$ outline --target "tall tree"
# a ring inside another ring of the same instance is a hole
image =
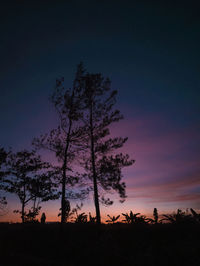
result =
[[[41,149],[46,149],[52,151],[56,156],[61,164],[62,175],[61,182],[62,189],[61,196],[61,222],[65,224],[68,208],[68,201],[69,197],[73,194],[69,188],[79,181],[77,177],[73,175],[72,170],[72,163],[74,160],[78,145],[80,137],[82,133],[81,129],[79,126],[79,121],[82,114],[82,94],[83,94],[81,82],[82,81],[81,77],[83,73],[83,68],[82,64],[79,64],[77,70],[73,84],[72,88],[66,89],[64,87],[64,78],[56,80],[56,86],[54,91],[50,99],[56,110],[58,114],[59,118],[59,126],[55,129],[51,130],[50,133],[39,136],[41,137],[33,139],[33,145],[37,148]],[[66,193],[66,185],[68,189],[68,193]],[[83,195],[85,195],[83,191]]]
[[[9,175],[4,179],[4,189],[8,192],[13,193],[18,196],[21,204],[21,211],[16,211],[21,214],[22,221],[24,224],[26,215],[25,207],[30,203],[35,200],[36,197],[42,198],[43,201],[50,199],[54,199],[55,196],[53,188],[55,184],[51,182],[49,176],[47,176],[48,180],[48,184],[46,185],[39,175],[44,175],[44,171],[50,167],[49,163],[42,162],[41,157],[34,152],[36,151],[29,151],[25,150],[18,152],[10,152],[6,162]]]
[[[115,190],[119,193],[122,202],[126,198],[125,190],[125,183],[121,181],[123,176],[121,171],[123,167],[132,165],[134,161],[129,159],[129,155],[120,153],[117,155],[116,150],[122,147],[127,140],[127,138],[117,137],[110,137],[110,132],[109,128],[112,124],[112,123],[120,121],[123,117],[118,109],[113,110],[116,100],[117,90],[111,90],[111,83],[109,79],[104,77],[100,74],[93,74],[87,73],[82,76],[82,81],[81,83],[84,89],[84,114],[82,119],[84,123],[82,138],[82,146],[84,150],[84,163],[87,175],[93,182],[94,198],[96,213],[97,223],[101,223],[99,200],[106,204],[112,204],[112,202],[109,198],[105,199],[104,197],[100,198],[99,191],[100,187],[105,191]],[[88,156],[85,155],[88,150]]]

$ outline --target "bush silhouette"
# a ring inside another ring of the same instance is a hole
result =
[[[110,215],[106,215],[110,218],[110,220],[106,220],[107,223],[112,223],[113,224],[119,219],[120,215],[116,216],[117,217],[113,216],[111,217]]]

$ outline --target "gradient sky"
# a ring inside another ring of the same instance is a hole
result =
[[[102,214],[115,214],[131,210],[149,214],[156,206],[160,212],[167,212],[180,208],[191,208],[200,209],[200,73],[200,21],[197,1],[72,1],[49,1],[44,4],[39,1],[9,1],[10,5],[1,5],[0,30],[0,146],[11,147],[15,150],[29,148],[32,138],[48,131],[56,125],[57,121],[53,108],[48,101],[48,97],[52,91],[56,78],[64,75],[67,87],[71,86],[77,64],[82,60],[89,72],[100,72],[111,79],[113,89],[117,89],[119,93],[117,105],[125,116],[124,121],[113,126],[112,131],[114,135],[128,136],[129,140],[122,150],[129,153],[136,163],[124,171],[124,179],[127,185],[127,199],[124,204],[119,203],[116,195],[112,195],[116,200],[115,204],[108,208],[102,207]],[[43,205],[48,220],[56,220],[60,202],[52,202]],[[16,220],[19,215],[12,214],[12,210],[19,206],[17,199],[9,195],[9,213],[0,220]],[[83,211],[94,213],[94,209],[92,199],[87,199]]]

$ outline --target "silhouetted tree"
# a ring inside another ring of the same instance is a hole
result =
[[[82,121],[84,122],[82,138],[82,147],[84,151],[84,165],[86,172],[86,177],[93,181],[94,200],[96,211],[97,223],[101,222],[99,199],[103,203],[109,205],[113,203],[110,199],[100,198],[99,191],[100,186],[104,191],[108,192],[112,189],[118,192],[123,202],[126,196],[125,191],[125,183],[121,181],[122,179],[122,168],[131,165],[134,161],[129,159],[129,155],[116,154],[116,149],[121,148],[127,140],[127,138],[117,137],[113,138],[109,138],[110,132],[109,127],[112,123],[120,121],[123,117],[118,110],[112,110],[115,103],[117,91],[115,90],[111,91],[111,84],[109,79],[105,79],[101,74],[91,74],[87,73],[83,75],[81,84],[84,88],[84,114]]]
[[[154,208],[153,216],[154,218],[154,222],[157,223],[158,223],[158,213],[157,208]]]
[[[65,204],[64,206],[65,214],[64,216],[65,218],[66,223],[68,219],[72,214],[71,212],[70,214],[71,208],[70,201],[66,199],[65,200]],[[61,211],[58,215],[59,216],[61,216],[62,212],[62,208],[60,208],[60,212]]]
[[[46,218],[46,216],[44,212],[43,212],[41,216],[41,223],[44,224],[45,224]]]
[[[158,222],[158,213],[157,208],[154,208],[153,215],[153,219],[149,218],[147,218],[148,222],[155,224],[159,223]]]
[[[0,148],[0,180],[2,180],[2,179],[5,175],[6,174],[5,169],[3,169],[4,164],[5,164],[8,153],[3,149],[5,148]]]
[[[37,148],[42,149],[47,149],[53,152],[56,156],[61,165],[62,176],[60,182],[62,187],[61,200],[61,222],[64,223],[66,222],[66,217],[68,210],[67,200],[72,196],[85,197],[85,192],[87,195],[87,190],[85,191],[82,190],[80,194],[69,192],[69,188],[78,183],[80,179],[79,179],[77,174],[73,175],[72,172],[72,164],[75,158],[75,154],[77,153],[77,148],[79,141],[80,136],[82,132],[79,126],[79,120],[82,115],[82,94],[81,77],[83,73],[83,69],[82,64],[79,64],[77,70],[73,84],[72,88],[66,89],[64,87],[64,78],[58,79],[56,81],[56,87],[50,99],[54,106],[58,114],[59,118],[59,126],[55,129],[51,130],[49,134],[45,134],[40,136],[40,138],[35,138],[33,141],[33,145]],[[66,195],[66,184],[68,189],[68,193]]]
[[[58,185],[57,181],[59,177],[59,173],[57,169],[52,169],[50,170],[46,170],[45,172],[37,174],[33,178],[30,183],[29,192],[32,197],[33,206],[32,207],[30,211],[29,209],[29,215],[33,218],[30,220],[34,220],[37,215],[39,215],[39,212],[41,208],[41,203],[46,201],[58,199],[60,197],[60,193],[58,191]]]
[[[44,178],[44,173],[40,172],[50,167],[48,163],[42,162],[41,157],[37,155],[34,151],[22,150],[24,151],[16,152],[17,153],[10,152],[7,159],[7,167],[9,174],[4,180],[4,189],[8,192],[16,194],[19,198],[22,206],[20,211],[15,211],[21,213],[22,222],[25,222],[26,218],[30,219],[37,215],[36,208],[32,212],[26,213],[25,210],[26,205],[32,201],[35,202],[38,198],[44,201],[51,199],[54,199],[54,195],[53,184],[49,178],[48,174]]]
[[[6,159],[8,154],[3,148],[0,148],[0,193],[2,189],[3,191],[4,189],[4,182],[3,178],[8,174],[6,169],[5,168]],[[5,196],[0,195],[0,215],[6,214],[5,213],[5,211],[7,203]]]
[[[5,215],[6,211],[6,206],[7,204],[6,197],[0,197],[0,216],[1,216]]]

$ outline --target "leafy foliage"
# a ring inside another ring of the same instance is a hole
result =
[[[8,210],[7,209],[7,202],[6,197],[0,197],[0,216],[2,216],[6,214]]]
[[[24,222],[28,219],[29,220],[34,219],[39,212],[40,208],[39,204],[44,201],[52,199],[56,199],[58,196],[56,187],[58,186],[53,182],[53,178],[55,173],[51,170],[46,172],[43,172],[51,167],[48,163],[42,161],[40,156],[36,155],[35,151],[30,151],[24,150],[16,153],[11,152],[8,156],[6,164],[9,174],[4,180],[4,189],[8,192],[13,193],[17,195],[23,208],[19,211],[15,211],[21,213],[22,222]],[[31,202],[33,202],[33,206],[28,213],[25,211],[25,207]]]
[[[111,217],[110,215],[106,215],[111,219],[107,220],[106,221],[106,222],[114,224],[118,219],[119,219],[120,215],[116,216],[117,217],[113,216]]]
[[[79,214],[78,214],[75,220],[75,223],[87,223],[87,216],[84,212]]]
[[[198,214],[195,210],[191,208],[190,210],[192,214],[194,219],[198,222],[200,222],[200,214]]]
[[[135,213],[134,215],[132,211],[130,211],[130,214],[126,213],[127,214],[122,213],[122,214],[125,218],[125,220],[122,220],[128,223],[134,223],[136,220],[138,215],[140,215],[140,213]]]
[[[200,215],[196,213],[193,209],[190,209],[192,214],[192,215],[183,211],[179,209],[178,208],[177,212],[170,214],[163,214],[163,218],[164,217],[161,221],[169,222],[175,224],[185,224],[190,223],[199,222],[199,219]]]
[[[139,214],[141,213],[136,213],[134,214],[131,210],[129,215],[127,212],[126,214],[122,213],[122,215],[126,218],[123,221],[130,224],[136,223],[138,224],[142,224],[147,223],[148,219],[147,220],[146,216],[142,215]]]
[[[96,223],[96,217],[93,217],[89,211],[89,223],[93,223],[92,224]]]

